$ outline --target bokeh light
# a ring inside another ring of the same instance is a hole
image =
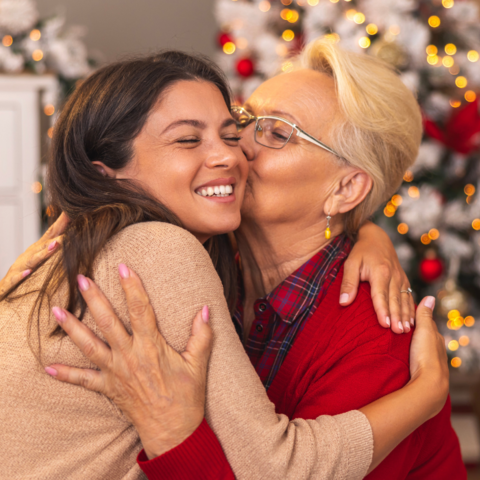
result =
[[[397,230],[400,234],[404,235],[408,233],[409,229],[408,225],[405,223],[400,223],[397,228]]]
[[[371,44],[371,40],[367,37],[361,37],[358,42],[358,43],[360,47],[365,49],[368,48]]]
[[[479,54],[478,52],[474,50],[470,50],[467,54],[467,57],[470,62],[477,62],[479,59]]]
[[[457,368],[461,367],[462,361],[459,357],[454,357],[451,361],[451,363],[452,367]]]
[[[372,23],[366,26],[366,32],[370,35],[374,35],[378,33],[378,26]]]
[[[460,76],[456,78],[455,83],[458,88],[464,88],[466,87],[468,83],[467,79],[463,76]]]
[[[292,30],[288,29],[282,33],[282,39],[288,42],[293,40],[295,36],[294,32]]]
[[[440,26],[441,22],[440,18],[439,17],[434,15],[435,16],[430,16],[428,20],[428,24],[433,28],[436,28]]]

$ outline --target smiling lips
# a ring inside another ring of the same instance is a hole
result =
[[[219,198],[223,197],[227,197],[232,196],[236,180],[233,176],[229,178],[222,178],[211,181],[197,188],[195,191],[198,195],[205,197],[215,197]]]

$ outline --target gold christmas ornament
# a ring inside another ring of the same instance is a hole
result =
[[[402,48],[394,41],[390,42],[380,39],[374,42],[370,50],[377,57],[395,67],[401,67],[407,65],[408,59]]]
[[[436,312],[446,319],[455,320],[449,317],[455,316],[456,318],[465,316],[469,310],[469,298],[467,293],[463,289],[459,288],[453,279],[448,279],[440,290],[437,295],[438,301]]]

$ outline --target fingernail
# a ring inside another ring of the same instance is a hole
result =
[[[32,270],[28,269],[30,270],[26,270],[22,272],[22,278],[24,278],[30,274]]]
[[[431,296],[427,297],[426,297],[424,305],[432,310],[434,309],[435,303],[435,297]]]
[[[340,298],[340,302],[341,304],[346,303],[347,303],[349,299],[349,295],[348,293],[345,293],[341,294]]]
[[[64,322],[66,318],[66,314],[65,313],[61,308],[57,307],[53,307],[52,310],[53,313],[55,317],[59,323],[63,323]]]
[[[414,318],[411,318],[410,321],[412,328],[414,325]]]
[[[388,326],[389,328],[391,324],[391,321],[389,317],[387,316],[385,320],[385,321]]]
[[[45,367],[45,369],[46,373],[52,376],[56,376],[58,375],[58,371],[53,368],[49,367]]]
[[[202,310],[202,320],[205,322],[203,323],[208,323],[209,319],[209,310],[207,305],[205,305]]]
[[[79,289],[82,291],[87,291],[89,288],[89,284],[88,280],[81,274],[77,276],[77,283],[78,281]]]
[[[410,332],[411,327],[410,326],[409,322],[405,321],[407,322],[404,322],[405,330],[407,333]]]
[[[52,241],[48,246],[48,251],[50,251],[54,250],[58,243],[56,240]]]
[[[398,327],[401,331],[402,333],[404,330],[404,328],[401,322],[398,322]]]
[[[122,279],[124,279],[129,278],[130,274],[128,267],[124,264],[119,264],[118,267],[119,273]]]

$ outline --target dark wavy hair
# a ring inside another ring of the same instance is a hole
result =
[[[55,125],[48,168],[48,188],[55,217],[64,211],[71,221],[65,233],[62,252],[53,263],[51,271],[40,290],[31,314],[29,331],[39,330],[41,305],[66,280],[68,284],[67,309],[83,317],[86,305],[78,290],[76,276],[80,273],[92,278],[94,260],[110,238],[129,225],[142,222],[159,221],[181,226],[181,221],[168,209],[132,180],[108,178],[98,172],[91,161],[100,161],[113,170],[123,169],[133,157],[133,142],[142,129],[151,111],[168,88],[180,81],[207,81],[218,87],[229,109],[231,95],[226,79],[218,67],[205,57],[174,51],[166,51],[156,55],[111,64],[98,70],[83,82],[71,96],[62,111]],[[223,283],[225,295],[230,308],[234,306],[236,289],[236,272],[231,245],[227,235],[218,235],[204,244]],[[12,298],[13,287],[5,296]],[[59,327],[54,333],[61,333]]]

